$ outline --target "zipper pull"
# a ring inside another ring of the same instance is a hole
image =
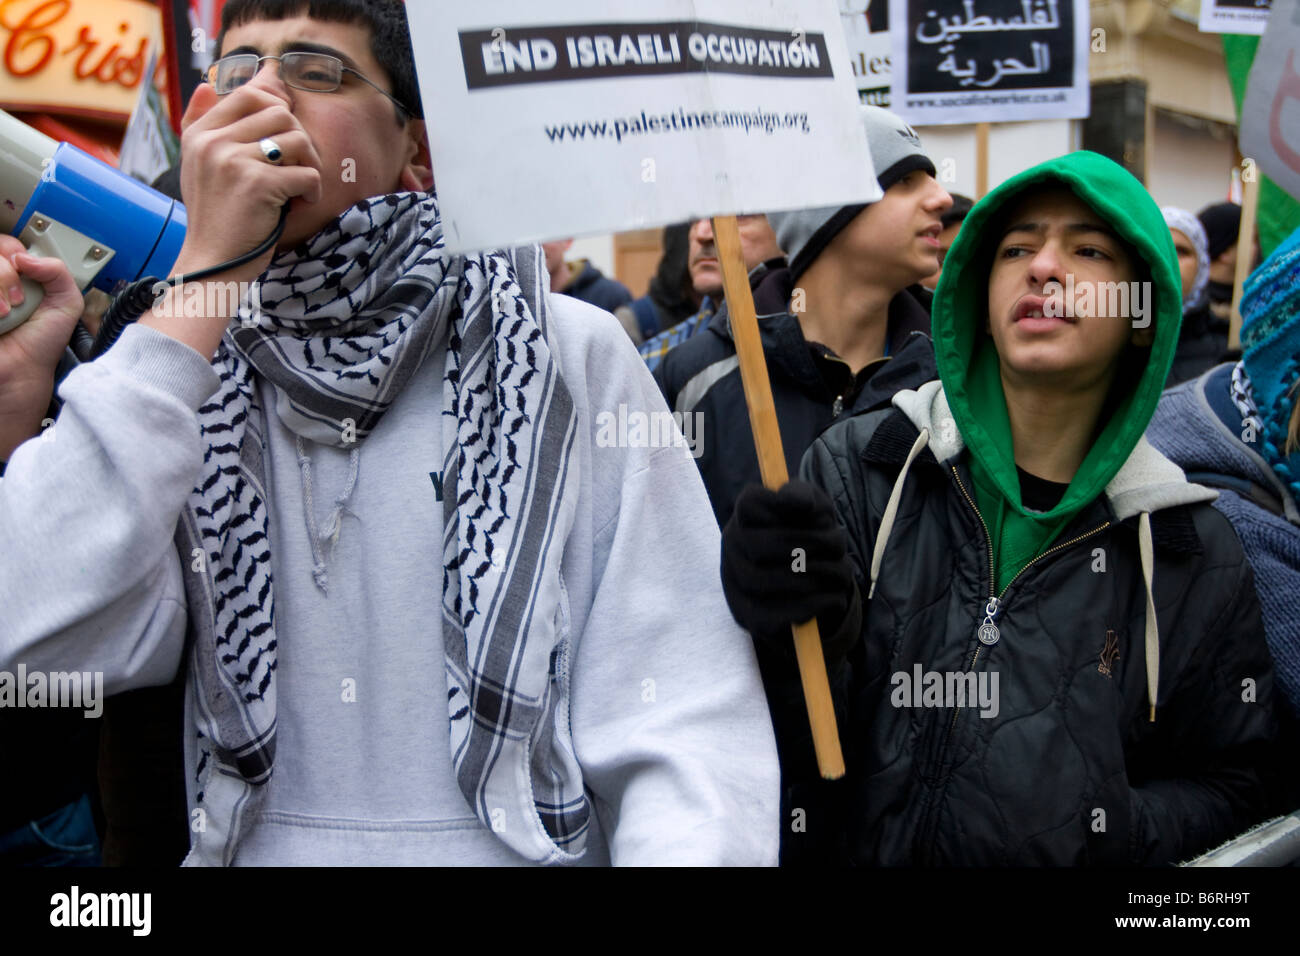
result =
[[[1000,600],[996,597],[990,597],[985,609],[985,617],[977,632],[978,639],[985,645],[990,647],[996,644],[1000,638],[1000,630],[994,622],[1000,610]]]
[[[843,395],[839,395],[834,400],[832,408],[832,415],[833,419],[838,417],[841,413],[843,409]]]

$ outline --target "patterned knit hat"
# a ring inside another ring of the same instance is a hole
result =
[[[1183,308],[1184,312],[1200,304],[1209,280],[1210,259],[1206,234],[1200,220],[1189,211],[1177,207],[1167,206],[1160,209],[1168,226],[1183,233],[1192,244],[1197,258],[1197,269],[1192,288],[1184,291]]]
[[[1293,390],[1300,377],[1300,229],[1296,229],[1246,280],[1241,301],[1243,364],[1250,378],[1254,399],[1264,426],[1260,451],[1300,501],[1300,453],[1287,457],[1284,453],[1287,430],[1297,395]]]

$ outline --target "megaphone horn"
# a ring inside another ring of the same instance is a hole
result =
[[[109,293],[121,281],[131,282],[148,275],[168,275],[184,241],[186,226],[185,206],[67,143],[59,143],[0,109],[0,230],[19,237],[32,254],[62,258],[83,291],[92,285]],[[24,301],[0,321],[0,335],[25,322],[43,299],[43,287],[23,277]]]

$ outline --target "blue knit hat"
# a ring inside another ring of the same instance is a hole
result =
[[[1300,229],[1296,229],[1246,280],[1241,301],[1243,364],[1250,379],[1254,399],[1264,426],[1260,451],[1295,497],[1300,501],[1300,453],[1285,456],[1284,451],[1288,427],[1297,396],[1294,389],[1300,378]]]

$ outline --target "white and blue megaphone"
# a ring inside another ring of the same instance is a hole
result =
[[[151,275],[167,276],[180,251],[186,232],[185,206],[69,144],[56,141],[0,110],[0,230],[18,237],[33,255],[60,257],[67,265],[82,291],[93,285],[108,293],[122,280],[129,282]],[[41,285],[23,277],[24,302],[0,319],[0,335],[11,330],[29,318],[45,294]]]

